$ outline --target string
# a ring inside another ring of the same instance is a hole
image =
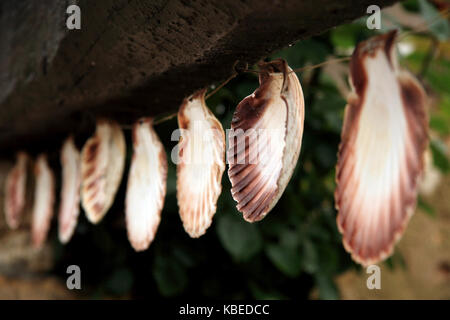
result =
[[[297,72],[301,72],[318,68],[331,63],[336,63],[345,61],[349,61],[351,58],[351,56],[347,56],[345,57],[327,60],[321,63],[315,65],[298,68],[294,69],[288,73]]]
[[[224,87],[224,86],[238,75],[237,71],[236,73],[235,71],[232,75],[223,82],[216,88],[207,95],[205,96],[205,100],[209,99],[210,97],[216,93],[217,93],[217,91]]]
[[[232,75],[223,82],[216,88],[205,96],[205,100],[206,100],[216,93],[239,74],[239,72],[235,71]],[[175,112],[153,122],[154,126],[164,122],[168,121],[177,116],[178,112]],[[238,59],[234,64],[232,68],[236,70],[236,66],[239,61]],[[247,69],[247,66],[244,68]]]
[[[167,121],[172,119],[172,118],[176,117],[178,113],[176,112],[171,114],[167,116],[166,116],[154,121],[153,124],[156,125]]]
[[[156,125],[167,121],[177,116],[177,113],[173,113],[171,114],[170,114],[154,121],[153,120],[153,125]],[[133,129],[133,125],[131,125],[121,124],[120,127],[124,130],[131,130]]]

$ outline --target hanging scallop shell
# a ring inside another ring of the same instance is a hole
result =
[[[220,123],[205,104],[205,90],[200,90],[192,96],[184,100],[178,113],[178,122],[181,133],[181,138],[178,148],[180,158],[177,165],[177,198],[180,211],[180,215],[185,231],[193,238],[199,237],[205,233],[207,228],[211,225],[213,216],[216,211],[217,200],[221,192],[221,181],[225,166],[225,134]]]
[[[61,243],[67,243],[72,236],[76,226],[79,214],[80,196],[81,172],[80,152],[76,147],[74,143],[73,137],[69,136],[64,143],[61,152],[62,180],[61,197],[58,220],[59,224],[58,232]]]
[[[369,265],[383,260],[392,253],[394,245],[404,231],[409,220],[415,209],[418,179],[423,167],[423,161],[427,140],[426,96],[419,82],[409,73],[399,68],[394,47],[396,35],[395,31],[368,40],[359,44],[353,54],[350,66],[352,92],[349,96],[346,108],[336,174],[337,188],[335,194],[336,206],[339,212],[337,219],[338,228],[343,235],[344,248],[351,253],[354,260],[364,265]]]
[[[81,159],[81,171],[82,175],[81,198],[83,208],[89,221],[95,224],[102,219],[113,203],[114,199],[122,178],[124,168],[126,151],[125,140],[123,133],[120,127],[116,122],[108,120],[98,120],[95,135],[87,140],[82,150]]]
[[[26,194],[27,168],[28,158],[27,154],[23,152],[19,152],[14,166],[8,174],[5,183],[5,196],[4,207],[6,218],[6,222],[11,229],[17,229],[20,223],[22,212],[25,206]]]
[[[242,212],[245,220],[252,222],[261,220],[276,204],[286,187],[291,177],[299,156],[302,138],[304,117],[304,101],[302,89],[296,74],[290,69],[285,61],[280,58],[271,62],[260,64],[260,86],[254,93],[247,97],[238,105],[233,117],[229,137],[229,147],[227,153],[227,158],[229,165],[228,173],[232,186],[231,193],[237,204],[237,209]]]
[[[32,213],[32,232],[31,230],[32,243],[34,247],[39,248],[43,245],[47,237],[54,211],[53,209],[55,196],[55,189],[54,176],[52,170],[48,164],[46,155],[42,154],[37,157],[34,170],[35,178],[35,186],[34,201]]]
[[[151,118],[143,118],[134,124],[133,129],[133,154],[129,174],[126,195],[126,222],[129,241],[136,251],[142,251],[147,249],[154,238],[160,222],[160,217],[166,191],[167,169],[167,161],[164,148],[153,128]]]

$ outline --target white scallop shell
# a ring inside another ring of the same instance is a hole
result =
[[[153,240],[160,222],[161,211],[163,207],[166,191],[167,169],[167,161],[164,148],[153,128],[151,118],[143,118],[136,122],[133,127],[133,154],[128,179],[126,195],[126,221],[128,238],[133,248],[137,251],[142,251],[147,249]]]
[[[34,200],[32,212],[32,228],[31,233],[32,243],[35,248],[41,248],[47,237],[54,211],[55,188],[54,175],[48,164],[46,155],[42,154],[37,157],[34,170],[35,178],[35,187]]]
[[[297,163],[301,147],[304,117],[304,102],[303,93],[297,76],[281,58],[271,62],[260,65],[260,87],[252,94],[239,103],[234,114],[229,135],[229,147],[227,153],[227,158],[229,165],[228,175],[232,184],[232,196],[237,202],[237,209],[243,213],[244,219],[250,222],[258,221],[264,218],[275,205],[284,191],[291,177]]]
[[[62,182],[61,195],[58,219],[58,232],[59,238],[62,243],[67,243],[72,236],[76,226],[79,214],[80,208],[81,167],[80,154],[74,143],[73,137],[69,136],[65,141],[61,150],[60,158],[62,169]]]
[[[403,233],[409,220],[415,209],[417,195],[418,179],[422,171],[427,139],[426,95],[418,81],[412,76],[398,67],[394,46],[396,33],[390,33],[372,38],[358,45],[351,59],[351,82],[353,91],[349,96],[346,108],[336,174],[337,188],[335,194],[335,200],[338,211],[337,224],[343,236],[344,247],[351,253],[354,260],[364,265],[376,263],[388,257],[392,252],[395,244]]]
[[[122,178],[124,168],[126,151],[125,140],[122,130],[116,122],[109,120],[99,120],[97,123],[96,131],[93,137],[89,138],[82,149],[81,160],[81,171],[82,175],[81,190],[81,199],[83,208],[89,221],[95,224],[99,222],[110,208],[113,203],[114,199]]]
[[[200,90],[192,96],[184,100],[178,113],[178,121],[181,132],[181,140],[178,146],[178,151],[181,156],[177,165],[177,198],[180,211],[180,215],[185,231],[194,239],[204,234],[209,226],[216,211],[217,201],[221,191],[221,181],[225,166],[225,134],[220,123],[205,104],[205,90]]]
[[[26,198],[27,165],[29,159],[26,153],[22,152],[18,152],[15,165],[11,169],[8,174],[5,183],[5,197],[4,206],[6,222],[11,229],[17,229],[20,223],[21,217],[25,206]]]

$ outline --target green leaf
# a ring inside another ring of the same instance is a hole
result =
[[[421,13],[424,18],[427,22],[429,26],[430,31],[440,40],[445,41],[450,37],[450,28],[449,24],[447,20],[441,17],[437,9],[436,9],[429,3],[425,0],[419,0],[419,5]]]
[[[176,192],[176,169],[175,165],[172,164],[172,161],[169,161],[167,179],[167,184],[166,191],[168,195],[171,194],[175,194]]]
[[[322,244],[316,245],[319,258],[318,259],[318,269],[319,269],[316,273],[326,274],[331,275],[336,273],[339,269],[339,257],[337,251],[332,244],[328,243],[320,243]]]
[[[287,297],[278,291],[273,289],[267,290],[269,289],[263,288],[256,283],[252,281],[253,282],[249,282],[249,287],[251,291],[254,298],[254,299],[259,300],[278,300],[287,299]]]
[[[257,78],[253,78],[255,79],[248,79],[242,80],[240,84],[237,87],[235,91],[238,99],[241,100],[243,99],[251,93],[257,88],[258,88],[258,82]]]
[[[262,239],[259,231],[255,224],[248,223],[240,216],[236,213],[231,214],[229,213],[220,215],[217,218],[217,232],[222,245],[232,256],[232,257],[238,261],[247,261],[260,251],[262,247]]]
[[[432,61],[430,68],[427,70],[426,77],[427,81],[431,84],[433,89],[443,95],[443,99],[447,96],[447,100],[443,100],[442,102],[448,104],[448,95],[449,91],[448,88],[448,84],[450,81],[450,64],[443,59],[436,59]]]
[[[266,249],[266,253],[268,257],[275,266],[284,274],[289,277],[294,278],[298,277],[301,272],[302,264],[301,257],[297,248],[294,248],[277,244],[269,244]]]
[[[332,278],[327,275],[326,275],[321,274],[316,276],[316,281],[319,292],[319,298],[325,300],[334,300],[339,299],[339,295],[338,290]]]
[[[331,40],[334,46],[339,48],[343,48],[347,49],[352,48],[356,45],[356,34],[360,31],[360,26],[352,24],[344,25],[338,27],[331,31]]]
[[[325,143],[319,143],[315,148],[315,157],[318,164],[325,168],[330,168],[334,167],[337,161],[336,150],[335,146]]]
[[[106,286],[107,289],[116,295],[124,295],[130,292],[133,284],[133,275],[130,270],[125,268],[121,268],[116,270],[107,281]]]
[[[171,259],[162,253],[156,255],[153,268],[153,275],[155,279],[160,293],[164,296],[173,296],[178,294],[182,292],[187,285],[188,279],[185,268],[181,263],[177,263],[176,259]]]
[[[418,207],[430,216],[434,218],[436,217],[436,213],[433,207],[427,203],[420,197],[418,199]]]
[[[277,58],[281,58],[285,59],[292,68],[304,67],[306,63],[309,62],[313,64],[319,63],[324,61],[329,54],[331,53],[328,47],[321,41],[313,39],[306,39],[296,43],[292,46],[284,49],[271,57],[273,59]]]
[[[447,135],[450,133],[450,123],[440,115],[431,115],[430,120],[430,127],[440,133],[440,134]]]
[[[318,253],[316,248],[315,247],[313,242],[308,240],[305,240],[302,247],[303,247],[302,254],[303,262],[302,260],[303,267],[305,271],[311,274],[315,273],[318,269],[319,265]]]
[[[395,250],[392,256],[385,260],[384,264],[391,270],[395,270],[398,267],[403,270],[407,269],[406,268],[406,261],[405,261],[403,256],[399,250]]]
[[[406,0],[401,3],[405,9],[409,11],[418,12],[419,10],[419,9],[418,5],[417,0]]]
[[[446,148],[444,144],[438,140],[431,140],[430,147],[433,155],[433,159],[434,165],[444,173],[446,173],[450,171],[450,164],[448,159],[446,155]]]
[[[331,236],[329,230],[326,229],[322,224],[316,223],[317,224],[312,224],[308,226],[307,231],[309,237],[313,240],[317,239],[317,240],[321,241],[328,242],[331,240]]]
[[[173,249],[173,257],[181,264],[186,267],[192,267],[195,265],[195,261],[192,255],[190,255],[186,249],[181,245],[178,246],[174,248]]]
[[[336,51],[343,53],[351,53],[351,50],[355,47],[357,43],[363,40],[368,38],[374,32],[366,28],[366,17],[361,17],[360,19],[356,20],[351,24],[342,25],[334,29],[330,33],[330,39],[335,48]]]
[[[294,278],[298,277],[301,272],[302,268],[302,258],[301,253],[299,247],[299,234],[298,230],[293,230],[292,228],[285,226],[285,228],[280,232],[279,237],[279,244],[269,244],[266,248],[265,252],[271,262],[284,274],[289,277]]]

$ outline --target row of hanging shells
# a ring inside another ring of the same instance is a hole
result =
[[[398,66],[394,47],[396,31],[361,42],[355,50],[350,65],[350,81],[353,91],[348,97],[337,164],[335,202],[338,210],[337,225],[342,234],[345,249],[351,253],[354,260],[365,265],[383,260],[391,254],[396,241],[400,238],[414,209],[417,195],[417,182],[423,167],[423,159],[427,141],[426,96],[418,81]],[[232,195],[245,220],[253,222],[263,219],[279,200],[293,173],[300,154],[305,109],[302,88],[296,75],[283,59],[260,64],[259,87],[238,105],[232,119],[227,156]],[[205,90],[200,90],[183,101],[178,113],[180,140],[176,148],[177,176],[177,197],[180,215],[185,231],[193,238],[203,235],[212,222],[221,190],[221,181],[225,166],[225,134],[221,125],[205,104]],[[101,220],[112,205],[124,171],[126,148],[123,132],[116,122],[102,119],[97,122],[96,132],[85,144],[80,155],[71,137],[66,140],[61,150],[62,183],[59,213],[59,237],[62,243],[68,242],[74,231],[78,218],[80,201],[89,221],[95,224]],[[136,251],[146,250],[154,238],[159,225],[166,191],[167,163],[165,150],[154,129],[152,118],[141,118],[134,124],[132,130],[133,152],[128,178],[125,204],[126,224],[129,241]],[[53,213],[54,193],[54,178],[45,156],[41,155],[36,159],[35,170],[36,184],[32,223],[32,242],[37,248],[45,241]],[[5,209],[7,223],[12,228],[17,228],[25,201],[26,165],[28,158],[24,152],[18,154],[16,164],[7,177]]]

